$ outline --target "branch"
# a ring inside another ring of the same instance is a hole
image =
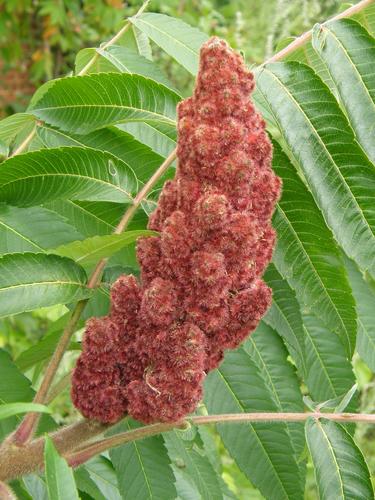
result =
[[[89,299],[85,299],[78,302],[74,309],[54,352],[47,368],[40,386],[34,398],[33,402],[43,404],[46,402],[47,394],[63,356],[70,343],[70,340],[75,330],[80,317]],[[132,204],[125,212],[114,232],[115,234],[119,234],[124,231],[137,210],[147,195],[159,179],[166,171],[176,158],[176,149],[174,149],[143,187],[134,199]],[[40,413],[30,413],[26,415],[18,428],[9,439],[17,445],[21,445],[27,442],[32,436],[40,417]],[[102,273],[108,259],[100,259],[88,282],[87,287],[91,289],[96,288],[99,284]]]
[[[261,64],[260,67],[270,63],[278,61],[296,50],[312,38],[312,30],[309,30],[297,38],[283,49]],[[364,9],[370,5],[375,1],[373,0],[363,0],[349,8],[323,23],[322,24],[323,26],[330,22],[343,18],[350,17]]]
[[[311,417],[317,419],[323,418],[342,423],[360,423],[375,424],[375,414],[335,413],[307,412],[303,413],[260,413],[223,414],[219,415],[196,416],[188,417],[185,421],[174,423],[159,423],[146,426],[112,436],[89,444],[94,437],[104,432],[110,427],[94,421],[83,420],[75,424],[62,428],[51,435],[57,449],[68,461],[71,466],[76,467],[84,463],[94,456],[109,449],[126,443],[156,435],[176,429],[182,429],[188,424],[199,425],[232,423],[233,424],[264,422],[303,422]],[[0,449],[0,481],[6,481],[40,470],[43,466],[43,460],[44,438],[39,438],[21,447],[10,444]]]

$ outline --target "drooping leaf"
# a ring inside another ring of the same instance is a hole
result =
[[[166,86],[174,90],[172,85],[157,65],[127,47],[116,45],[112,45],[105,49],[99,48],[87,48],[83,49],[77,54],[75,64],[75,71],[77,75],[95,55],[98,54],[98,57],[94,65],[91,66],[87,74],[91,73],[108,72],[118,72],[123,73],[138,74],[151,79]]]
[[[120,492],[124,500],[141,500],[152,499],[175,500],[176,494],[174,483],[174,478],[167,453],[161,436],[155,436],[142,440],[128,443],[110,451],[110,456],[115,468],[118,480]],[[133,429],[140,425],[135,422],[128,419],[121,425],[121,430],[125,431]]]
[[[179,435],[179,431],[172,431],[164,435],[164,439],[177,481],[177,491],[180,485],[183,489],[187,488],[181,484],[192,483],[191,488],[201,498],[207,500],[216,500],[224,499],[217,474],[207,458],[201,452],[193,440],[189,441],[184,439]]]
[[[344,107],[357,139],[370,159],[375,163],[375,146],[373,138],[375,131],[375,40],[360,24],[350,19],[341,19],[341,20],[322,25],[314,26],[312,43],[314,48],[325,63],[336,86],[341,102]]]
[[[356,303],[358,328],[356,348],[359,354],[373,372],[375,369],[375,317],[374,313],[375,297],[375,282],[370,278],[366,279],[352,260],[346,258],[345,261]]]
[[[10,417],[24,413],[32,412],[45,413],[51,413],[51,410],[47,406],[39,404],[29,403],[24,403],[18,402],[16,403],[0,404],[0,420],[6,419]]]
[[[356,261],[361,268],[375,275],[375,208],[373,202],[373,194],[375,190],[375,169],[355,141],[353,133],[344,115],[332,94],[311,69],[301,64],[291,62],[269,64],[259,72],[257,79],[258,90],[262,93],[272,111],[282,136],[294,161],[302,170],[314,197],[335,237],[348,255]]]
[[[56,248],[50,251],[55,254],[71,258],[79,264],[85,266],[89,266],[94,264],[102,258],[108,258],[126,246],[136,241],[138,237],[145,236],[151,236],[157,234],[153,231],[145,230],[137,231],[127,231],[121,234],[116,234],[101,236],[96,236],[80,241],[76,241],[72,243]]]
[[[281,499],[301,499],[303,495],[303,487],[300,475],[300,469],[296,461],[286,425],[283,423],[276,425],[248,422],[243,424],[218,424],[217,428],[225,446],[243,472],[265,497]],[[220,368],[209,374],[206,380],[205,389],[205,403],[210,414],[252,412],[277,412],[278,409],[264,380],[261,372],[248,354],[241,348],[233,352],[228,351]]]
[[[245,351],[249,354],[261,373],[273,400],[279,412],[303,412],[304,407],[298,379],[292,365],[287,360],[288,353],[281,339],[273,329],[261,322],[254,333],[250,336],[244,344]],[[303,424],[295,423],[287,423],[288,432],[290,437],[291,443],[294,448],[297,461],[303,451],[305,443],[304,437]],[[302,469],[300,474],[303,478],[304,471]]]
[[[137,181],[133,171],[123,162],[112,155],[93,149],[64,147],[27,153],[23,155],[16,156],[3,163],[0,173],[0,199],[16,206],[31,206],[59,199],[98,200],[121,202],[129,202],[137,191]]]
[[[304,314],[303,318],[306,343],[306,361],[307,373],[305,382],[314,401],[323,401],[339,397],[348,392],[355,382],[354,375],[351,365],[344,348],[340,340],[334,333],[327,329],[317,317],[310,315]],[[355,408],[356,402],[352,402]]]
[[[347,352],[351,356],[355,347],[356,321],[355,305],[341,257],[331,233],[327,227],[323,218],[310,193],[279,146],[275,142],[274,146],[273,165],[276,172],[283,180],[283,191],[273,219],[273,223],[278,235],[277,247],[274,254],[273,261],[281,274],[297,292],[300,304],[313,312],[321,318],[325,324],[339,336]]]
[[[40,207],[21,208],[2,204],[0,204],[0,253],[25,252],[25,251],[38,252],[42,252],[46,249],[76,240],[84,238],[74,227],[68,224],[64,218],[48,209]]]
[[[72,469],[69,468],[65,459],[60,457],[50,437],[46,436],[45,441],[44,457],[45,461],[45,474],[48,493],[50,500],[79,500],[79,498],[75,483]]]
[[[113,73],[102,73],[85,76],[65,78],[57,81],[37,103],[32,111],[34,115],[48,124],[73,133],[84,134],[114,124],[127,121],[143,121],[147,123],[163,123],[174,125],[176,116],[176,106],[180,99],[176,93],[164,86],[140,75]]]
[[[83,269],[70,259],[54,255],[26,253],[16,253],[14,254],[7,254],[0,258],[0,317],[18,313],[56,304],[63,304],[89,297],[91,292],[86,286],[87,276]]]
[[[306,438],[313,462],[320,499],[365,500],[374,498],[374,492],[371,483],[369,471],[363,456],[351,437],[343,427],[332,421],[324,419],[315,419],[309,418],[306,423]]]
[[[306,374],[305,357],[305,341],[300,307],[296,297],[295,293],[288,283],[278,272],[272,262],[268,267],[264,276],[265,281],[272,288],[273,296],[272,304],[263,320],[267,324],[271,326],[284,340],[291,355],[302,375]]]
[[[198,69],[198,57],[200,46],[209,38],[206,34],[188,25],[182,21],[163,14],[153,13],[146,13],[129,19],[133,24],[192,74],[195,75]]]
[[[115,471],[110,461],[106,458],[102,456],[97,456],[85,464],[85,470],[88,472],[91,479],[100,491],[106,500],[121,500],[118,483]]]

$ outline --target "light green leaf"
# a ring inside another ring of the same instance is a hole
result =
[[[175,90],[162,71],[151,61],[126,47],[117,45],[112,45],[105,49],[99,48],[85,48],[78,52],[75,63],[75,71],[77,75],[81,70],[97,53],[98,57],[94,65],[90,66],[89,73],[110,72],[115,72],[137,74],[144,76],[164,85],[170,89]]]
[[[32,124],[35,120],[34,115],[27,113],[17,113],[0,120],[0,141],[4,143],[7,147],[11,144],[18,134],[19,134],[27,127]]]
[[[303,496],[303,487],[299,479],[300,472],[291,443],[286,425],[282,423],[276,426],[268,423],[261,423],[255,424],[248,422],[240,425],[218,424],[217,429],[227,449],[244,473],[266,498],[274,498],[280,500],[300,500]],[[205,386],[205,403],[210,414],[252,412],[277,412],[278,409],[259,369],[252,359],[243,349],[239,348],[235,351],[227,351],[224,361],[218,369],[208,375]]]
[[[21,206],[31,206],[58,199],[99,200],[122,202],[127,202],[131,201],[138,188],[137,181],[133,171],[119,159],[107,153],[87,148],[77,148],[66,147],[39,151],[16,156],[3,163],[0,172],[0,198],[10,204]]]
[[[177,480],[177,490],[179,486],[185,489],[184,483],[192,483],[191,487],[199,497],[205,500],[218,500],[223,499],[220,483],[216,472],[213,468],[206,456],[202,455],[202,450],[198,447],[194,441],[185,440],[179,435],[179,431],[174,431],[164,434],[165,445],[172,463],[174,473]]]
[[[347,258],[345,260],[348,273],[356,303],[357,313],[358,328],[356,349],[361,357],[366,363],[372,371],[375,371],[375,317],[374,313],[375,297],[375,282],[368,277],[368,279],[361,273],[353,261]]]
[[[45,474],[49,499],[52,500],[79,500],[79,498],[75,483],[72,469],[69,468],[65,459],[60,457],[51,439],[46,435],[45,440],[44,458],[45,462]]]
[[[161,436],[155,436],[139,441],[134,441],[117,448],[110,451],[110,456],[115,468],[118,480],[120,492],[124,500],[144,500],[148,499],[173,500],[176,498],[176,492],[174,484],[174,478],[167,453]],[[127,431],[140,426],[135,422],[128,419],[121,425],[121,431]]]
[[[268,65],[258,73],[257,83],[258,89],[263,95],[272,111],[282,136],[295,163],[302,170],[314,197],[335,237],[348,255],[356,261],[361,268],[375,275],[375,207],[373,201],[373,195],[375,191],[375,170],[356,142],[352,131],[344,115],[332,94],[311,69],[301,64],[291,63],[277,63]]]
[[[313,462],[320,500],[368,500],[374,498],[374,492],[371,483],[369,471],[363,456],[351,437],[341,425],[325,419],[315,419],[309,418],[306,423],[306,438]]]
[[[147,123],[164,123],[174,126],[176,117],[176,106],[180,99],[176,93],[164,86],[140,75],[112,73],[102,73],[85,76],[65,78],[57,81],[37,103],[32,111],[34,115],[48,124],[73,133],[84,134],[103,127],[126,121],[143,121]]]
[[[297,367],[302,375],[306,374],[305,357],[305,339],[300,308],[294,291],[278,272],[272,262],[268,267],[263,278],[272,289],[272,304],[263,320],[267,324],[271,326],[283,339]]]
[[[5,419],[18,414],[31,412],[46,413],[51,413],[51,410],[47,406],[39,404],[29,403],[24,403],[18,402],[16,403],[0,404],[0,420]]]
[[[201,46],[208,38],[206,34],[188,25],[182,21],[163,14],[153,13],[146,13],[129,19],[136,27],[144,33],[167,53],[171,56],[191,73],[194,75],[198,72],[198,66],[199,50]]]
[[[300,304],[320,317],[325,324],[339,336],[349,356],[353,354],[355,345],[356,327],[356,319],[355,304],[348,281],[341,257],[331,233],[327,227],[323,218],[311,195],[286,156],[281,150],[279,145],[275,143],[274,147],[273,166],[276,172],[283,180],[283,191],[273,219],[273,223],[278,235],[277,247],[274,254],[273,261],[281,275],[285,277],[291,286],[296,290]]]
[[[83,269],[70,259],[54,255],[26,253],[7,254],[0,258],[0,317],[18,313],[56,304],[63,304],[89,297],[91,292],[86,286],[87,276]]]
[[[46,208],[38,207],[21,208],[0,204],[0,254],[7,253],[31,251],[34,252],[41,252],[46,249],[76,240],[83,239],[82,235],[66,222],[66,219]]]
[[[30,495],[32,499],[44,500],[48,500],[48,495],[46,485],[42,478],[36,474],[30,474],[23,477],[22,480],[25,488]]]
[[[350,19],[343,19],[323,25],[314,26],[312,43],[314,48],[325,63],[334,82],[341,102],[347,114],[358,141],[371,160],[375,163],[375,69],[375,41],[361,25]]]
[[[91,237],[82,241],[76,241],[66,245],[61,246],[51,250],[52,253],[63,256],[68,257],[72,259],[81,265],[88,266],[95,264],[100,259],[109,257],[131,243],[137,240],[138,237],[145,236],[151,236],[157,234],[154,231],[144,230],[138,231],[126,231],[125,233]]]
[[[100,491],[106,500],[121,500],[121,496],[119,490],[117,478],[113,466],[109,460],[102,456],[97,456],[85,464],[85,470],[88,472],[91,479]]]
[[[176,146],[176,128],[168,125],[158,125],[157,128],[153,125],[139,122],[133,122],[116,125],[119,129],[129,133],[137,140],[150,147],[153,151],[166,158]]]
[[[269,392],[279,412],[304,412],[304,407],[298,379],[292,365],[287,361],[288,353],[284,345],[282,340],[272,328],[261,322],[254,333],[248,338],[244,344],[244,349],[250,356],[260,371],[267,386]],[[291,443],[294,449],[297,461],[303,450],[305,445],[303,424],[295,423],[286,423]],[[300,481],[303,482],[305,470],[301,466],[300,477]]]

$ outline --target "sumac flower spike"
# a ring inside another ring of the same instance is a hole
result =
[[[145,423],[177,421],[195,409],[201,398],[204,374],[220,365],[225,349],[234,349],[254,330],[271,303],[271,292],[261,277],[272,256],[276,235],[271,226],[272,213],[280,194],[281,182],[271,169],[271,144],[265,130],[265,123],[248,98],[254,87],[254,78],[239,56],[223,41],[214,36],[202,46],[196,87],[193,96],[181,102],[178,107],[178,166],[175,179],[165,184],[155,211],[150,217],[149,228],[159,231],[160,235],[138,240],[137,252],[141,271],[141,283],[132,276],[121,276],[111,288],[111,312],[106,318],[91,319],[87,325],[81,354],[73,375],[72,400],[85,417],[105,422],[115,422],[127,414]]]

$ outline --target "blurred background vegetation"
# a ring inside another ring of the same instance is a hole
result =
[[[124,1],[120,0],[0,0],[0,117],[24,110],[35,89],[43,82],[71,72],[74,66],[74,59],[79,50],[85,47],[98,46],[119,30],[125,18],[134,14],[142,4],[141,0]],[[348,3],[336,0],[152,0],[148,10],[177,17],[209,34],[214,34],[223,37],[235,48],[241,51],[249,64],[258,64],[276,52],[279,46],[286,38],[299,35],[319,22],[348,7]],[[16,358],[53,330],[67,311],[65,307],[59,306],[0,320],[0,346]],[[254,500],[262,498],[242,474],[218,442],[223,464],[223,476],[238,499]],[[375,410],[375,383],[373,373],[358,358],[353,364],[360,384],[361,410],[372,414]],[[193,83],[190,75],[167,56],[154,47],[154,57],[161,65],[170,79],[184,96],[189,94]],[[357,433],[357,439],[368,460],[372,475],[375,470],[375,432],[373,428],[361,426]],[[67,389],[54,402],[55,417],[58,422],[67,422],[77,417],[70,403]],[[77,356],[79,344],[73,342],[60,370],[60,377],[69,372]],[[317,498],[312,471],[308,473],[308,489],[306,498],[311,499]],[[37,364],[27,373],[36,385],[45,362]]]

